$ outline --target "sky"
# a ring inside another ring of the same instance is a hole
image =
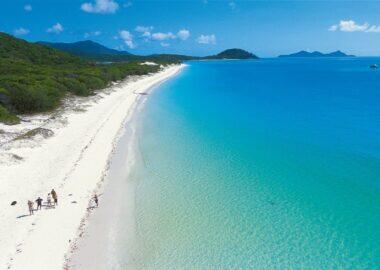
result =
[[[240,48],[245,49],[261,57],[272,57],[301,50],[329,52],[339,50],[360,56],[380,56],[380,1],[264,1],[246,1],[230,0],[222,1],[200,0],[174,1],[142,0],[1,0],[0,11],[0,30],[29,41],[73,42],[83,40],[93,40],[113,49],[126,50],[135,54],[174,53],[200,56],[214,54],[229,48]]]

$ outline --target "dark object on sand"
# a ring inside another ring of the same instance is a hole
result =
[[[98,197],[95,193],[93,200],[94,199],[95,204],[96,202],[97,208],[98,206]]]
[[[376,64],[371,64],[370,67],[372,69],[377,69],[378,67],[378,65]]]
[[[17,201],[12,201],[11,206],[13,206],[17,204]]]

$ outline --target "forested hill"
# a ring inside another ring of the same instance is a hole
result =
[[[45,45],[53,48],[71,53],[80,56],[113,55],[131,55],[129,52],[125,51],[121,51],[113,49],[108,48],[100,44],[90,40],[84,40],[86,41],[82,41],[71,43],[61,43],[41,42],[37,42],[37,44]]]
[[[128,75],[140,75],[157,71],[159,66],[155,66],[141,65],[137,63],[118,63],[106,65],[98,65],[73,55],[45,46],[28,42],[0,32],[0,122],[4,122],[10,124],[19,122],[15,114],[22,113],[26,113],[41,112],[51,110],[60,104],[61,99],[68,93],[85,96],[91,94],[94,90],[103,88],[107,86],[109,82],[119,80],[124,78]]]
[[[137,55],[132,54],[126,51],[120,51],[108,48],[98,43],[91,41],[79,41],[81,42],[67,43],[60,43],[38,42],[39,44],[43,44],[61,50],[96,61],[120,62],[127,61],[154,61],[177,62],[191,60],[223,59],[257,59],[258,57],[251,53],[241,49],[228,49],[218,54],[204,57],[173,54],[167,54]]]
[[[168,54],[158,54],[146,56],[139,56],[110,49],[94,42],[79,43],[74,46],[69,46],[70,50],[76,47],[76,53],[88,58],[83,58],[41,44],[31,43],[0,32],[0,121],[10,124],[19,122],[16,114],[40,112],[51,110],[57,107],[64,96],[69,93],[85,96],[92,94],[94,90],[104,88],[112,81],[120,80],[129,75],[141,75],[159,70],[159,65],[142,65],[136,61],[154,61],[160,63],[170,63],[188,60],[209,59],[249,59],[258,57],[250,53],[239,49],[230,49],[214,56],[202,57]],[[93,60],[116,62],[111,64],[96,64]],[[67,44],[60,48],[66,51]]]
[[[255,55],[251,53],[244,50],[235,48],[236,49],[228,49],[216,55],[212,56],[204,57],[207,59],[257,59],[259,58]]]
[[[32,64],[44,65],[76,63],[75,64],[85,63],[85,61],[79,58],[64,52],[58,51],[48,47],[34,44],[28,42],[20,39],[15,38],[7,34],[0,32],[0,59],[3,61],[17,62],[20,61],[26,62]]]

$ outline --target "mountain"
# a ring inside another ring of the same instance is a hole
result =
[[[11,124],[19,121],[15,114],[41,112],[51,110],[57,107],[65,95],[69,93],[82,96],[91,95],[94,91],[105,87],[112,81],[120,80],[129,75],[141,75],[157,71],[159,66],[140,65],[139,63],[128,63],[96,64],[83,58],[43,45],[28,42],[0,32],[0,122]]]
[[[61,43],[39,42],[36,43],[51,47],[83,57],[96,61],[103,62],[114,62],[137,61],[145,61],[168,62],[178,62],[190,60],[215,59],[257,59],[257,56],[241,49],[228,49],[216,55],[202,57],[172,54],[156,54],[141,56],[143,55],[135,55],[125,51],[120,51],[108,48],[98,43],[91,41],[80,41],[73,43]]]
[[[86,41],[82,41],[71,43],[54,43],[41,41],[36,43],[43,45],[80,56],[92,60],[102,62],[115,62],[138,61],[146,61],[169,62],[176,62],[195,59],[196,57],[182,55],[170,54],[155,54],[144,56],[134,55],[126,51],[120,51],[108,48],[107,47],[93,41],[88,40]]]
[[[311,52],[303,51],[299,51],[299,52],[287,55],[280,55],[279,57],[283,58],[284,57],[354,57],[354,55],[348,55],[338,50],[338,51],[333,52],[325,54],[318,51]]]
[[[355,57],[355,55],[348,55],[338,50],[339,51],[332,52],[328,54],[326,54],[326,56],[331,57]]]
[[[63,51],[71,53],[75,55],[81,56],[102,55],[132,55],[128,52],[124,51],[120,51],[108,48],[100,44],[90,40],[85,40],[87,41],[82,41],[71,43],[62,43],[40,42],[36,42],[39,44],[47,46]]]
[[[217,55],[204,57],[206,59],[257,59],[259,58],[255,55],[251,53],[241,49],[233,48],[235,49],[228,49],[218,54]]]

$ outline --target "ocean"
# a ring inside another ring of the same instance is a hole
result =
[[[134,180],[136,184],[135,199],[136,237],[127,243],[124,255],[138,269],[380,269],[380,71],[370,69],[368,65],[380,62],[379,58],[358,58],[268,59],[241,61],[217,61],[189,62],[181,74],[155,88],[139,114],[137,135],[139,161],[135,166]]]

